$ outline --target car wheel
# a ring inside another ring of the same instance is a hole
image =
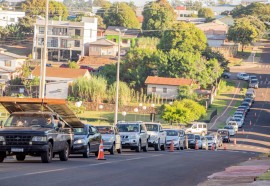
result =
[[[5,157],[6,156],[0,156],[0,163],[2,163],[4,161]]]
[[[59,153],[59,157],[61,161],[67,161],[69,156],[69,144],[66,142],[64,149]]]
[[[165,138],[165,143],[161,146],[161,150],[164,151],[165,151],[166,147],[166,140]]]
[[[48,146],[48,148],[46,152],[42,152],[41,155],[42,164],[43,163],[50,163],[52,160],[53,153],[52,150],[52,145],[49,141]]]
[[[160,146],[160,141],[159,139],[157,144],[155,144],[155,149],[154,147],[155,151],[160,151],[161,147]]]
[[[114,155],[116,150],[115,148],[115,144],[114,143],[109,151],[111,155]]]
[[[117,149],[117,153],[120,154],[122,153],[122,147],[121,144],[119,149]]]
[[[138,145],[135,149],[136,152],[140,152],[141,150],[141,141],[139,141]]]
[[[19,161],[24,161],[26,156],[25,154],[17,154],[16,156],[16,160]]]
[[[90,150],[90,144],[87,144],[87,147],[84,153],[83,154],[84,159],[85,158],[89,158]]]
[[[147,141],[145,146],[143,147],[143,151],[146,152],[148,151],[148,141]]]
[[[175,149],[180,150],[180,143],[178,143],[178,147]]]

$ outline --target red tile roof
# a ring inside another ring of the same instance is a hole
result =
[[[88,65],[93,67],[97,67],[102,66],[108,64],[113,64],[117,62],[117,58],[113,56],[84,56],[80,58],[77,63],[79,64],[77,65]]]
[[[63,68],[51,67],[47,67],[46,70],[46,77],[50,77],[67,78],[76,78],[83,77],[89,73],[87,69],[81,69]],[[32,75],[35,76],[40,76],[40,66],[38,66],[32,71]]]
[[[194,81],[192,79],[178,78],[170,78],[160,77],[152,76],[148,76],[145,82],[145,84],[151,84],[164,85],[181,86],[186,85],[190,85],[194,84]]]

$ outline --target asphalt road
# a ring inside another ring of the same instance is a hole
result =
[[[161,151],[157,152],[153,151],[137,153],[132,151],[126,151],[119,155],[105,155],[107,160],[102,161],[96,160],[94,156],[87,159],[76,156],[70,158],[68,162],[60,162],[56,156],[51,164],[44,164],[40,163],[40,158],[29,158],[22,162],[18,162],[11,157],[6,159],[4,163],[0,164],[0,186],[7,186],[25,185],[46,186],[60,185],[71,186],[89,185],[108,186],[118,186],[127,185],[131,186],[150,185],[196,185],[201,182],[206,180],[208,176],[215,172],[224,170],[224,168],[241,162],[255,156],[255,153],[245,152],[222,151],[190,150],[174,151],[176,152]]]

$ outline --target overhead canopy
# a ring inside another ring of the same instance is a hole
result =
[[[4,97],[0,97],[0,102],[5,108],[9,113],[26,111],[43,112],[53,112],[57,114],[66,122],[71,126],[75,128],[80,128],[84,126],[82,122],[77,118],[73,111],[69,109],[70,108],[66,105],[66,101],[62,99],[49,99],[29,98],[24,98]]]

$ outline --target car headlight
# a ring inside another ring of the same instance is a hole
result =
[[[32,139],[33,142],[46,142],[47,141],[47,137],[45,136],[34,136]]]
[[[0,136],[0,141],[2,142],[6,141],[5,140],[4,136]]]
[[[74,144],[86,144],[86,141],[83,139],[79,139],[75,141]]]
[[[136,135],[131,135],[130,134],[129,139],[136,139]]]

